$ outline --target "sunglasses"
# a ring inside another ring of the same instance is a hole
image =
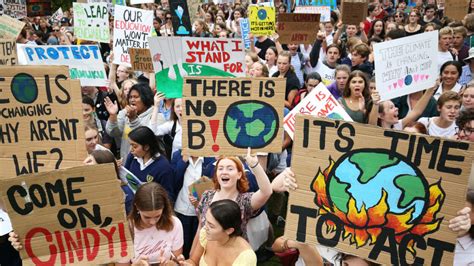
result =
[[[53,29],[53,31],[57,32],[61,31],[58,29]]]
[[[171,17],[166,17],[166,20],[171,20],[173,18]]]

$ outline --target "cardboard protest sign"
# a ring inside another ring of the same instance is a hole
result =
[[[28,17],[41,16],[50,16],[51,14],[51,0],[27,0],[27,13]]]
[[[472,148],[470,143],[449,140],[391,130],[355,123],[329,120],[307,115],[298,115],[296,121],[295,141],[293,145],[292,166],[299,188],[290,192],[285,230],[285,237],[314,245],[319,244],[386,265],[452,265],[457,234],[448,228],[448,223],[464,206],[467,181],[470,172],[472,159]]]
[[[320,14],[305,14],[286,13],[278,15],[278,33],[280,42],[286,44],[294,43],[299,44],[313,44],[319,29]]]
[[[448,4],[446,5],[445,6],[444,14],[448,17],[459,21],[463,20],[467,13],[468,7],[470,1],[462,0],[449,0]]]
[[[149,49],[133,48],[129,48],[129,52],[131,60],[133,70],[147,72],[152,72],[154,73],[152,61],[150,51]]]
[[[192,27],[189,14],[187,2],[186,0],[171,0],[170,5],[172,17],[172,24],[175,37],[176,36],[192,36]]]
[[[11,39],[16,39],[19,34],[23,28],[25,24],[25,23],[13,18],[6,15],[2,15],[4,16],[0,16],[0,38]]]
[[[249,12],[250,32],[257,36],[268,35],[272,35],[275,31],[275,7],[253,6],[249,6]]]
[[[336,10],[337,8],[337,1],[335,0],[296,0],[295,2],[296,6],[330,6],[331,10]]]
[[[80,88],[78,81],[71,80],[66,66],[10,66],[8,67],[0,67],[0,148],[2,152],[0,156],[0,178],[81,165],[86,156],[84,134]]]
[[[0,192],[10,216],[14,230],[23,240],[23,248],[20,253],[24,265],[88,265],[113,262],[123,258],[133,258],[133,246],[128,223],[125,216],[124,197],[115,173],[115,168],[113,164],[102,164],[100,165],[90,165],[36,174],[20,176],[0,181]]]
[[[199,202],[200,200],[202,195],[206,190],[210,190],[214,189],[214,182],[206,176],[202,176],[201,178],[194,182],[190,185],[188,187],[189,194],[190,194],[195,197]]]
[[[331,11],[330,6],[296,6],[295,11],[295,13],[299,13],[316,14],[320,14],[320,22],[330,22],[331,17],[330,16]]]
[[[249,37],[250,31],[250,26],[249,19],[247,18],[242,18],[241,17],[240,22],[241,33],[244,44],[245,49],[250,49],[251,43],[250,43],[251,41]]]
[[[284,107],[285,91],[285,79],[279,78],[254,78],[186,77],[184,81],[183,89],[184,113],[182,125],[183,125],[183,154],[196,156],[237,155],[246,153],[248,147],[252,148],[252,152],[281,152],[283,133],[281,122]]]
[[[74,33],[77,38],[87,40],[108,43],[110,42],[109,17],[107,6],[107,3],[73,3],[74,17]]]
[[[0,39],[0,65],[13,65],[17,64],[16,41],[15,39]]]
[[[19,19],[23,18],[27,16],[27,13],[26,0],[0,0],[0,6],[3,6],[3,14],[15,18]]]
[[[324,85],[323,83],[320,83],[314,88],[302,99],[300,103],[293,108],[284,118],[284,129],[293,140],[294,138],[295,126],[297,114],[307,114],[314,115],[320,117],[327,117],[332,119],[339,120],[352,121],[351,117],[347,113],[344,108],[335,98],[330,92]]]
[[[157,90],[165,93],[167,98],[178,98],[182,97],[183,78],[187,76],[212,76],[237,77],[245,75],[245,67],[243,63],[245,55],[242,39],[197,38],[191,37],[153,37],[149,38],[151,54],[157,82]]]
[[[113,45],[114,59],[113,63],[126,65],[130,67],[131,65],[130,58],[128,52],[128,48],[148,48],[148,39],[151,35],[153,22],[153,11],[149,11],[140,9],[118,5],[115,6],[114,21],[114,32],[113,34],[114,38]]]
[[[377,66],[377,71],[375,71],[376,85],[382,100],[392,99],[401,96],[426,89],[433,86],[439,74],[437,62],[438,48],[438,31],[434,31],[415,35],[377,44],[374,45],[374,61]]]
[[[99,48],[97,45],[66,45],[44,46],[32,46],[28,45],[21,48],[26,57],[28,65],[68,65],[71,79],[79,79],[81,82],[81,86],[106,86],[106,82],[107,78],[101,56]]]
[[[357,26],[362,22],[364,21],[367,15],[368,5],[368,1],[366,0],[342,0],[341,6],[342,20],[344,24],[349,25],[357,25]]]

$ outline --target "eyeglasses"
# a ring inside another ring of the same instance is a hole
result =
[[[53,31],[57,32],[61,31],[58,29],[53,29]]]
[[[464,136],[469,137],[470,137],[470,135],[474,132],[474,128],[466,127],[462,129],[457,128],[457,134],[460,134],[462,132]]]

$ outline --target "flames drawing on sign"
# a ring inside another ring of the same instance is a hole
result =
[[[441,187],[441,179],[437,182],[429,185],[420,170],[402,156],[383,149],[360,149],[345,154],[336,162],[329,158],[329,166],[323,170],[319,169],[311,184],[311,189],[315,194],[314,202],[319,208],[319,215],[332,214],[338,218],[343,226],[342,230],[344,239],[349,238],[350,243],[358,248],[370,244],[374,245],[383,228],[390,228],[394,230],[396,240],[398,244],[408,234],[415,234],[423,237],[438,230],[443,218],[436,217],[443,204],[445,193]],[[326,221],[327,233],[334,232],[337,224],[330,220]],[[414,243],[411,239],[406,248],[415,256]]]

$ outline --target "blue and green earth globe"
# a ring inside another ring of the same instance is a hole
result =
[[[37,85],[35,79],[31,75],[24,73],[19,73],[12,78],[11,85],[11,91],[14,97],[17,101],[21,103],[28,104],[33,102],[37,99],[38,95],[38,90]]]
[[[387,192],[387,197],[388,213],[402,214],[413,208],[413,212],[409,223],[413,223],[418,218],[422,216],[429,204],[429,187],[422,173],[413,165],[403,157],[397,154],[389,154],[389,150],[377,149],[362,149],[350,152],[341,157],[334,165],[329,175],[330,178],[327,192],[333,204],[344,213],[348,213],[348,204],[350,197],[354,198],[356,203],[356,207],[359,213],[363,205],[366,210],[376,205],[381,199],[383,190]]]
[[[248,100],[234,103],[229,106],[224,117],[224,134],[231,145],[240,148],[262,148],[269,144],[277,135],[279,124],[279,116],[275,109],[270,105],[264,102],[258,101],[249,101]]]

